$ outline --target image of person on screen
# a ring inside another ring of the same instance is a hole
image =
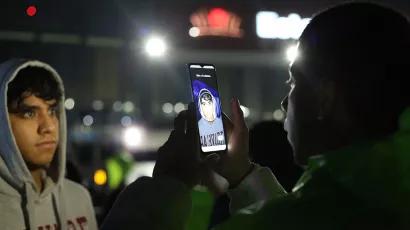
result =
[[[217,116],[217,107],[219,105],[212,94],[208,89],[202,89],[198,95],[198,104],[201,117],[198,122],[199,131],[202,147],[207,147],[211,146],[224,145],[225,143],[223,126],[222,119]]]

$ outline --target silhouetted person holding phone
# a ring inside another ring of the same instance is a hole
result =
[[[206,160],[208,167],[227,179],[230,184],[228,192],[231,199],[230,209],[232,216],[229,220],[218,226],[217,230],[244,229],[409,229],[410,200],[410,92],[408,83],[410,60],[410,24],[406,18],[393,10],[370,3],[348,3],[328,9],[314,16],[303,32],[298,42],[298,56],[290,66],[290,92],[283,102],[283,106],[287,113],[285,127],[296,161],[306,169],[291,193],[287,193],[268,169],[251,163],[248,156],[249,150],[248,144],[249,134],[238,100],[232,101],[232,122],[225,118],[226,131],[229,146],[227,155],[211,156]],[[122,229],[142,228],[147,229],[183,229],[190,212],[189,189],[198,182],[201,170],[208,170],[198,156],[194,108],[179,114],[175,121],[175,126],[168,140],[160,150],[152,178],[141,178],[126,188],[116,202],[102,229],[114,229],[115,223],[119,223]]]

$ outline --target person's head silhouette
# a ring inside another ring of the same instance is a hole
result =
[[[291,89],[288,95],[283,102],[283,107],[287,112],[287,119],[285,124],[296,159],[301,165],[306,165],[308,157],[356,143],[368,138],[376,138],[393,133],[397,128],[399,115],[407,108],[410,102],[410,91],[407,82],[410,63],[410,25],[406,18],[393,10],[372,3],[347,3],[329,9],[316,15],[305,29],[300,38],[298,46],[298,55],[290,67],[291,77],[289,82]]]

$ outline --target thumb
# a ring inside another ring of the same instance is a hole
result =
[[[240,106],[240,104],[239,99],[232,99],[231,105],[232,115],[232,121],[234,125],[235,129],[242,130],[243,130],[247,129],[244,117],[244,114]]]

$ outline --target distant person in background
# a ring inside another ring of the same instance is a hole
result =
[[[296,165],[294,161],[292,148],[287,139],[287,134],[283,127],[283,123],[276,121],[264,121],[254,125],[249,132],[249,140],[250,156],[253,161],[263,167],[268,167],[273,173],[286,191],[290,192],[303,172],[302,168]],[[217,198],[215,202],[210,224],[210,229],[230,218],[229,208],[230,198],[226,193]]]
[[[124,181],[127,175],[130,170],[135,165],[135,161],[131,153],[125,149],[121,149],[118,153],[113,150],[108,154],[105,165],[107,174],[107,180],[108,186],[111,192],[119,188],[124,187]]]
[[[82,186],[65,178],[66,166],[66,121],[64,103],[64,90],[62,79],[52,67],[42,62],[17,59],[0,64],[0,93],[2,98],[0,108],[0,125],[1,129],[0,142],[0,229],[28,229],[32,230],[41,229],[84,229],[97,230],[97,225],[93,206],[89,192]]]
[[[120,149],[120,152],[116,147],[107,147],[103,150],[103,154],[105,161],[105,167],[107,174],[107,182],[109,193],[103,207],[101,215],[98,218],[98,223],[101,224],[110,211],[117,197],[121,192],[126,185],[125,182],[126,176],[135,165],[136,164],[135,160],[130,152],[125,149]]]

